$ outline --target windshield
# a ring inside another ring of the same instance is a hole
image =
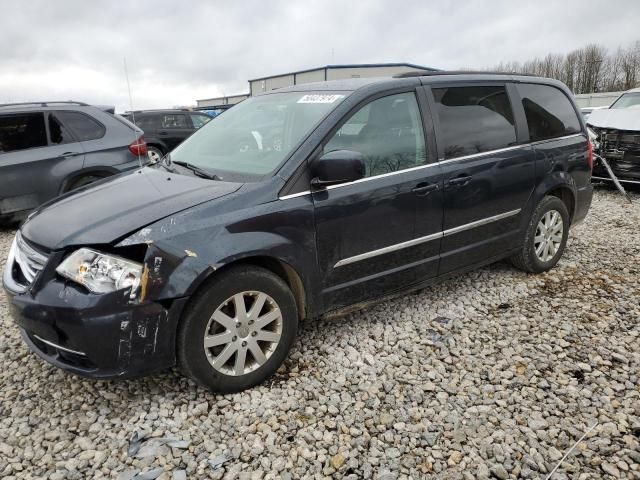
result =
[[[637,108],[640,107],[640,92],[635,93],[628,93],[624,94],[620,97],[611,105],[610,109],[621,109],[633,107]]]
[[[327,113],[338,105],[346,97],[345,93],[287,92],[254,97],[246,100],[209,122],[174,150],[170,156],[171,161],[186,162],[197,166],[216,174],[224,180],[239,181],[249,181],[256,180],[273,171],[282,163],[298,144]]]

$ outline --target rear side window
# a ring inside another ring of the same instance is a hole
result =
[[[189,128],[187,122],[186,116],[183,114],[164,114],[162,117],[162,128]]]
[[[521,97],[528,125],[530,140],[535,141],[568,135],[582,130],[576,113],[570,101],[562,91],[552,86],[533,84],[519,84],[517,87]]]
[[[140,116],[136,116],[130,119],[133,122],[135,119],[135,124],[144,131],[150,131],[155,130],[161,128],[160,115],[142,115]]]
[[[47,145],[46,133],[44,117],[44,113],[25,113],[23,114],[17,114],[0,116],[0,153],[23,150],[31,148],[42,147]]]
[[[516,144],[516,131],[512,109],[504,86],[474,86],[465,87],[434,88],[433,93],[440,122],[446,159],[485,152],[507,147]]]
[[[105,134],[106,130],[104,126],[89,116],[78,112],[70,111],[60,111],[55,114],[61,122],[69,129],[71,130],[77,140],[82,141],[87,141],[102,138]]]
[[[194,129],[198,129],[211,120],[212,117],[208,116],[209,115],[197,114],[191,114],[190,116]]]
[[[57,112],[50,112],[48,117],[49,129],[49,134],[51,143],[56,145],[60,145],[64,144],[73,143],[77,141],[73,136],[71,132],[61,121],[57,116]]]

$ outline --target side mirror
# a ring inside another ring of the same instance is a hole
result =
[[[346,150],[337,150],[325,154],[313,162],[312,167],[312,177],[311,184],[312,188],[316,190],[325,188],[328,186],[354,181],[363,178],[365,172],[364,159],[362,154],[358,152]]]

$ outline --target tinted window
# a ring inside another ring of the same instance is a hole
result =
[[[188,128],[187,120],[185,114],[164,114],[162,117],[162,128]]]
[[[207,115],[197,114],[192,114],[190,115],[193,126],[193,127],[197,129],[201,127],[213,118]]]
[[[579,119],[571,103],[564,93],[557,88],[545,85],[527,84],[519,84],[518,86],[527,121],[531,141],[541,140],[575,133],[581,130]]]
[[[68,111],[61,111],[56,112],[56,116],[74,135],[78,141],[86,141],[98,139],[103,137],[105,133],[105,127],[89,116],[78,112]]]
[[[47,145],[44,115],[41,113],[27,113],[23,114],[17,114],[0,116],[0,153],[27,149],[29,148],[42,147]]]
[[[51,143],[59,145],[76,142],[76,141],[71,132],[61,121],[57,116],[57,113],[50,112],[49,117],[49,134]]]
[[[364,176],[373,176],[413,167],[427,163],[427,156],[422,124],[419,110],[414,93],[404,93],[374,100],[354,113],[325,146],[324,153],[339,150],[350,150],[359,152],[364,155],[366,171]]]
[[[432,89],[435,99],[442,132],[445,152],[445,158],[450,158],[479,153],[506,147],[516,143],[516,133],[513,115],[508,96],[503,86],[475,86],[473,87],[454,87]]]
[[[161,128],[161,115],[141,115],[139,116],[135,116],[135,124],[139,127],[144,131],[149,131]],[[132,117],[131,120],[132,122],[134,120]]]

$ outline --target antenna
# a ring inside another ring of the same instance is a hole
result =
[[[132,123],[136,126],[135,119],[135,111],[133,107],[133,103],[131,90],[128,72],[126,57],[123,57],[124,69],[127,85],[129,99],[130,107],[132,118]],[[138,155],[138,159],[141,170],[143,167],[142,161],[139,152]],[[133,131],[134,139],[134,143],[138,142],[138,138],[135,130]]]

